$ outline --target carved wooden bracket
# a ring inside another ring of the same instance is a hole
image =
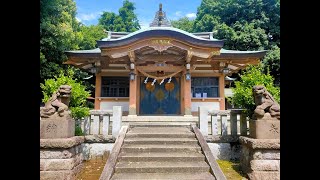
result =
[[[173,47],[173,45],[170,40],[162,39],[154,39],[156,40],[152,40],[150,41],[148,46],[153,48],[158,51],[161,52],[168,49],[168,48]]]
[[[129,51],[128,54],[130,61],[130,62],[134,63],[132,62],[135,62],[135,55],[134,51]]]
[[[193,55],[194,54],[193,51],[188,50],[187,52],[186,61],[188,64],[190,62]]]

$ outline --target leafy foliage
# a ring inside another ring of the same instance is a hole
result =
[[[214,38],[225,40],[224,48],[228,49],[243,50],[254,50],[271,49],[264,61],[263,61],[266,73],[268,65],[271,72],[270,74],[274,77],[276,85],[280,85],[280,56],[276,55],[280,50],[280,0],[202,0],[200,7],[198,7],[197,16],[194,22],[192,32],[217,32]]]
[[[233,94],[234,94],[232,98],[228,98],[229,101],[233,104],[238,107],[243,108],[248,110],[248,116],[251,117],[255,108],[254,100],[253,96],[252,91],[253,86],[257,85],[261,85],[265,86],[267,90],[275,99],[277,101],[280,103],[280,91],[279,87],[275,87],[273,83],[273,78],[269,73],[265,74],[264,75],[262,65],[257,66],[253,66],[251,65],[247,67],[246,71],[245,72],[244,70],[242,75],[240,75],[241,79],[239,81],[235,81],[235,88],[232,88]]]
[[[194,20],[188,20],[190,19],[186,17],[182,17],[184,18],[181,18],[175,21],[171,21],[171,25],[176,28],[189,32],[193,32],[193,28]]]
[[[66,58],[64,51],[72,49],[78,49],[79,39],[79,34],[76,30],[78,26],[78,23],[75,18],[76,10],[76,6],[74,0],[41,0],[40,3],[40,67],[40,77],[42,83],[46,79],[51,78],[60,71],[63,66],[62,63]]]
[[[75,128],[75,136],[83,136],[84,134],[82,131],[81,127],[77,126]]]
[[[134,12],[135,8],[133,3],[126,0],[123,2],[123,6],[119,9],[119,15],[116,14],[112,12],[103,12],[103,13],[99,19],[99,25],[102,25],[104,29],[108,31],[123,32],[133,32],[139,29],[140,29],[140,27],[139,22],[135,13]]]
[[[265,74],[266,73],[269,71],[272,76],[275,77],[275,83],[276,85],[280,85],[280,48],[275,45],[274,45],[270,51],[268,52],[267,53],[263,60],[264,70]]]
[[[104,31],[103,26],[99,25],[93,25],[89,26],[81,25],[80,27],[80,31],[82,38],[81,37],[82,41],[80,42],[79,43],[79,49],[81,49],[85,50],[97,48],[97,44],[96,41],[99,40],[100,40],[106,37],[106,33]]]
[[[86,98],[90,96],[90,92],[86,91],[86,87],[80,83],[77,83],[76,79],[74,77],[74,70],[70,69],[69,68],[66,72],[66,76],[62,70],[59,75],[60,76],[54,76],[54,79],[47,79],[43,85],[41,82],[40,86],[42,90],[43,96],[44,94],[43,102],[47,102],[53,93],[58,89],[60,85],[69,85],[72,87],[71,100],[69,106],[70,109],[73,117],[77,119],[84,117],[89,115],[89,109],[86,105]]]

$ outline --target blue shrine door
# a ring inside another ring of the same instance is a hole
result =
[[[156,81],[152,87],[153,78],[148,78],[147,83],[144,83],[146,77],[141,77],[140,82],[140,115],[179,115],[180,113],[180,77],[172,77],[171,81],[172,82],[168,83],[169,78],[167,79],[160,85],[161,80]]]

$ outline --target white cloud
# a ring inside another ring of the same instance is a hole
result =
[[[176,16],[181,17],[182,16],[181,13],[183,12],[179,11],[176,11],[175,14]]]
[[[82,13],[80,14],[76,17],[79,22],[84,21],[90,21],[98,18],[102,13],[103,12],[96,12],[92,13],[87,13],[89,14]]]
[[[187,17],[190,19],[194,19],[196,17],[196,13],[190,13],[186,14],[186,18]]]

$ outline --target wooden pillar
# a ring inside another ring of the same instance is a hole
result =
[[[137,107],[136,109],[137,101],[137,80],[138,82],[137,77],[138,79],[137,75],[134,80],[130,80],[129,95],[129,115],[137,115]],[[133,70],[135,74],[137,74],[137,70]]]
[[[224,92],[225,86],[225,78],[224,74],[223,74],[219,76],[219,88],[220,102],[219,101],[220,106],[220,110],[225,110],[225,96]]]
[[[184,80],[184,88],[183,86],[184,90],[183,98],[184,100],[184,115],[191,115],[191,80],[186,80],[186,75],[185,77],[186,71],[184,71],[182,79]]]
[[[101,73],[97,73],[96,75],[95,90],[95,98],[94,105],[94,109],[99,110],[100,108],[100,102],[99,98],[101,97]]]

